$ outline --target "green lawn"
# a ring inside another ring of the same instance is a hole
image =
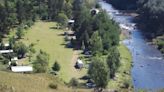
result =
[[[87,71],[83,69],[82,71],[76,71],[73,66],[73,62],[72,64],[71,62],[73,55],[73,49],[64,48],[66,43],[64,40],[64,36],[61,35],[65,32],[64,31],[59,29],[55,29],[53,28],[57,25],[56,24],[55,22],[45,22],[39,21],[41,22],[36,22],[34,26],[27,30],[27,32],[25,36],[21,41],[22,41],[27,45],[28,45],[32,43],[37,44],[34,46],[37,52],[39,52],[40,49],[46,52],[50,55],[50,57],[49,64],[51,68],[52,66],[52,65],[55,61],[56,60],[60,63],[61,67],[60,77],[65,81],[68,82],[72,77],[76,77],[78,78],[85,74],[86,72]],[[33,58],[34,61],[36,59],[34,58]],[[24,61],[22,62],[26,62],[28,61]],[[33,56],[35,57],[35,55]]]
[[[50,57],[49,63],[50,69],[52,66],[56,59],[60,64],[61,66],[61,70],[59,74],[59,80],[58,78],[57,80],[54,76],[44,73],[45,74],[25,74],[27,75],[21,74],[6,72],[4,72],[0,71],[0,85],[3,84],[5,84],[9,86],[10,87],[14,87],[17,91],[15,92],[54,92],[54,91],[49,88],[48,87],[49,84],[53,82],[59,84],[59,88],[58,91],[55,91],[56,92],[72,92],[73,90],[69,88],[68,88],[63,84],[60,85],[60,79],[65,81],[65,82],[69,82],[70,79],[74,77],[79,78],[86,74],[86,69],[81,70],[81,71],[74,69],[74,62],[71,61],[77,59],[75,58],[79,56],[75,54],[74,53],[73,49],[65,48],[65,45],[64,36],[61,35],[65,32],[64,31],[59,29],[55,29],[53,28],[57,25],[56,24],[55,22],[48,22],[38,21],[40,22],[36,22],[32,27],[27,30],[25,30],[26,32],[25,36],[20,41],[24,42],[27,46],[32,43],[36,44],[35,45],[34,48],[36,49],[36,53],[33,56],[33,61],[35,60],[35,56],[38,54],[40,49],[48,53]],[[90,91],[90,90],[82,88],[77,88],[78,92],[86,92]],[[19,60],[24,64],[29,64],[28,58],[23,58],[25,59]],[[9,37],[15,34],[15,31],[12,31],[9,36]],[[4,41],[7,41],[8,39],[9,38],[5,38]],[[1,63],[0,65],[1,67]]]

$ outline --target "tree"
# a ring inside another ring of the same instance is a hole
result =
[[[17,42],[19,43],[15,43],[14,47],[14,51],[18,56],[19,58],[23,58],[28,51],[28,47],[23,43],[21,42]]]
[[[31,59],[33,55],[36,51],[35,50],[33,42],[32,44],[30,44],[28,48],[29,48],[29,62],[31,62]]]
[[[68,23],[68,19],[66,15],[63,13],[59,13],[57,17],[57,21],[59,22],[60,26],[62,26],[64,29],[66,27]]]
[[[55,63],[54,63],[52,68],[54,72],[55,71],[59,71],[60,70],[60,66],[58,62],[56,60]]]
[[[78,80],[76,78],[72,78],[69,83],[69,86],[72,86],[73,88],[78,86],[79,84]]]
[[[103,47],[101,37],[100,37],[98,32],[97,31],[93,33],[90,40],[91,48],[92,54],[94,55],[102,51],[103,51]]]
[[[20,25],[17,29],[16,36],[17,34],[18,39],[21,39],[24,35],[23,27],[21,26]]]
[[[13,36],[9,38],[9,42],[10,48],[11,50],[13,48],[16,41],[15,37]]]
[[[92,59],[91,67],[89,68],[88,73],[91,78],[95,82],[96,86],[98,89],[100,91],[108,85],[109,76],[108,78],[109,73],[108,69],[104,60],[103,61],[100,57],[96,57]]]
[[[120,54],[117,48],[113,47],[114,48],[110,48],[112,49],[108,52],[110,52],[107,58],[107,62],[110,72],[110,78],[114,78],[115,76],[115,74],[120,64]]]
[[[41,52],[37,55],[36,60],[33,64],[33,68],[34,68],[36,73],[43,73],[47,72],[49,63],[48,64],[49,60],[49,56],[46,52],[40,51]]]

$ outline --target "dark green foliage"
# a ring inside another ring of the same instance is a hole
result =
[[[63,13],[59,13],[57,16],[57,22],[59,23],[62,28],[63,28],[67,27],[68,21],[68,20],[67,16]]]
[[[28,48],[24,43],[20,42],[16,43],[15,42],[14,48],[13,48],[15,53],[17,54],[19,58],[21,58],[25,57],[26,53],[28,52]]]
[[[107,62],[110,72],[110,78],[114,78],[115,76],[115,74],[120,64],[120,54],[117,48],[112,48],[111,47],[110,52],[107,58]]]
[[[49,87],[52,89],[58,89],[58,85],[54,83],[50,83],[52,84],[49,84]]]
[[[91,37],[90,41],[92,54],[95,55],[98,53],[103,51],[102,39],[101,38],[99,35],[98,31],[96,32],[94,32]]]
[[[9,44],[11,50],[13,48],[16,41],[15,37],[13,36],[9,38]]]
[[[16,34],[18,39],[21,39],[24,35],[24,31],[22,26],[19,26],[17,29],[17,30]]]
[[[0,55],[0,63],[4,64],[8,64],[9,60],[4,57],[5,56]]]
[[[11,29],[16,26],[22,25],[26,28],[31,27],[37,19],[48,20],[52,21],[57,20],[59,13],[61,13],[61,12],[65,15],[64,18],[65,22],[61,22],[62,25],[66,26],[66,20],[65,20],[68,16],[68,18],[72,18],[72,0],[2,0],[2,1],[0,4],[0,17],[0,34],[3,35],[9,33],[10,29]]]
[[[109,73],[108,69],[106,65],[106,62],[99,57],[96,57],[92,59],[91,67],[89,69],[88,73],[91,78],[92,80],[93,78],[94,83],[95,81],[96,87],[101,88],[105,88],[106,87],[108,83],[109,77],[108,78]]]
[[[78,87],[79,83],[77,79],[76,78],[72,78],[69,83],[69,86],[74,87]]]
[[[58,62],[56,60],[55,63],[54,63],[52,68],[54,72],[55,71],[60,71],[60,66]]]
[[[43,73],[47,72],[48,68],[49,56],[46,52],[40,51],[41,52],[37,55],[36,60],[33,64],[33,68],[34,68],[36,73]]]

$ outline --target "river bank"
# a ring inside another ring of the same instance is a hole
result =
[[[130,51],[132,55],[133,59],[132,58],[133,63],[133,67],[131,71],[133,82],[134,87],[135,91],[138,91],[140,89],[144,89],[149,91],[150,92],[156,92],[156,91],[164,88],[164,73],[163,75],[164,67],[164,60],[160,51],[155,48],[147,43],[141,32],[141,30],[137,28],[133,29],[130,36],[132,37],[123,41],[124,45],[126,45]],[[136,23],[134,21],[135,17],[127,15],[126,16],[121,14],[117,15],[115,12],[118,12],[120,13],[119,10],[114,9],[111,4],[110,4],[103,2],[98,2],[101,4],[102,8],[111,13],[108,14],[111,16],[112,16],[113,20],[120,24],[132,24]],[[114,12],[111,11],[116,11]]]

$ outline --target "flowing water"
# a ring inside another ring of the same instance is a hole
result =
[[[144,39],[144,38],[140,32],[140,30],[136,28],[133,29],[132,32],[130,36],[132,37],[129,39],[124,40],[123,42],[129,49],[132,54],[133,58],[133,67],[131,71],[133,82],[133,84],[136,92],[139,89],[146,89],[150,91],[155,92],[160,89],[164,88],[164,60],[161,53],[156,49],[152,46],[147,44],[147,43]],[[117,10],[112,7],[112,5],[102,1],[98,2],[101,4],[102,8],[106,10],[109,14],[117,23],[122,24],[135,24],[133,21],[134,17],[132,16],[123,14]]]

